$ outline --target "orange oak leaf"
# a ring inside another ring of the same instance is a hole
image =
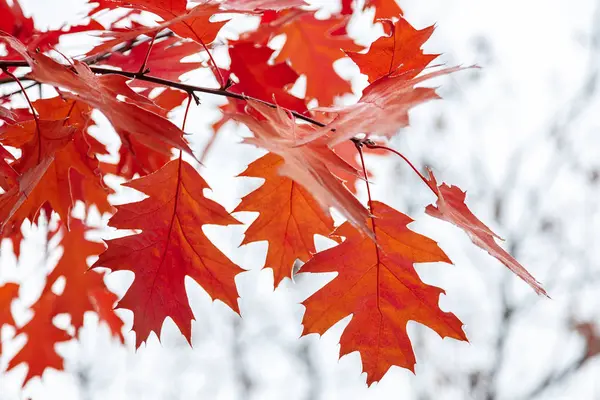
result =
[[[414,263],[429,262],[451,262],[434,241],[410,230],[406,225],[413,221],[407,216],[382,203],[374,201],[371,205],[374,217],[371,221],[377,244],[346,223],[337,228],[333,235],[346,237],[342,244],[316,254],[301,268],[301,272],[319,273],[337,271],[338,275],[330,283],[303,302],[306,308],[303,335],[311,333],[323,334],[337,322],[351,314],[352,318],[342,335],[340,356],[359,350],[368,385],[380,380],[391,366],[395,365],[414,371],[415,359],[410,340],[406,330],[408,321],[413,321],[426,325],[442,337],[449,337],[460,340],[467,340],[460,321],[453,313],[441,311],[438,304],[443,289],[423,283],[414,268]]]
[[[89,311],[97,312],[101,321],[106,322],[109,326],[114,336],[118,337],[123,343],[124,339],[121,330],[123,323],[112,309],[116,296],[111,296],[104,282],[104,274],[89,269],[87,258],[97,256],[105,250],[105,246],[101,243],[90,241],[86,238],[86,233],[90,230],[80,219],[71,219],[68,231],[61,226],[53,235],[59,233],[63,234],[60,244],[63,248],[63,254],[53,270],[48,276],[44,292],[51,291],[52,286],[61,276],[66,280],[63,292],[55,300],[54,310],[55,314],[66,313],[71,316],[71,323],[78,333],[83,326],[84,314]],[[108,309],[105,303],[112,297],[113,302]],[[98,299],[103,308],[98,310]]]
[[[344,52],[341,50],[356,51],[363,49],[345,34],[345,29],[348,19],[344,17],[334,17],[324,20],[317,19],[312,11],[291,11],[297,14],[291,19],[288,14],[283,13],[282,17],[271,24],[276,26],[281,23],[281,27],[275,32],[286,34],[286,42],[274,61],[281,62],[288,60],[295,71],[307,77],[306,98],[311,99],[317,99],[320,105],[332,105],[336,96],[352,92],[350,83],[338,75],[333,66],[334,62],[344,57]]]
[[[0,287],[0,331],[4,325],[15,326],[15,322],[12,315],[11,310],[11,304],[14,299],[18,298],[19,285],[15,283],[6,283]],[[2,353],[2,341],[0,341],[0,356]]]
[[[51,121],[43,120],[36,121],[30,120],[0,131],[0,140],[3,144],[21,148],[23,155],[10,166],[20,174],[17,179],[17,183],[0,196],[0,223],[3,229],[10,224],[19,227],[24,219],[28,218],[33,221],[44,204],[48,203],[53,210],[57,212],[63,221],[68,221],[70,212],[75,200],[82,200],[87,205],[96,205],[101,212],[109,212],[113,209],[106,198],[110,192],[102,183],[102,179],[97,170],[97,160],[87,155],[88,147],[81,133],[70,126],[66,126],[64,120]]]
[[[464,192],[456,186],[450,186],[444,183],[438,184],[431,170],[429,170],[429,175],[428,184],[437,196],[437,200],[436,205],[429,205],[426,209],[427,214],[451,223],[465,231],[473,243],[486,251],[501,262],[514,273],[529,285],[538,294],[548,296],[546,292],[538,281],[513,257],[498,245],[495,239],[503,240],[474,215],[465,204],[466,192]]]
[[[311,125],[297,125],[292,115],[280,108],[272,108],[262,103],[255,101],[247,101],[248,108],[251,113],[235,114],[232,118],[244,124],[254,133],[255,137],[250,139],[246,139],[246,142],[259,146],[282,157],[284,162],[277,172],[288,177],[304,187],[325,210],[333,206],[352,223],[357,226],[367,235],[372,235],[365,222],[368,215],[368,211],[332,172],[332,168],[340,169],[352,173],[357,171],[338,156],[323,142],[316,140],[304,145],[296,145],[306,137],[311,136],[315,131]]]
[[[202,231],[202,226],[207,224],[226,225],[240,223],[229,215],[221,205],[204,197],[203,190],[208,188],[207,184],[191,165],[179,159],[171,161],[154,173],[124,184],[149,196],[143,201],[117,206],[118,211],[109,221],[110,226],[120,229],[142,229],[141,233],[107,241],[108,248],[94,265],[108,268],[114,271],[127,270],[134,272],[136,278],[117,307],[131,310],[134,315],[133,329],[136,333],[136,347],[147,340],[152,331],[159,337],[164,318],[171,317],[188,341],[191,342],[191,322],[194,318],[188,300],[184,285],[185,276],[191,277],[214,299],[220,300],[239,313],[237,302],[238,295],[233,277],[242,271],[212,244]]]
[[[259,216],[246,231],[243,244],[264,240],[268,241],[268,250],[265,265],[273,270],[274,282],[276,288],[285,277],[292,277],[293,265],[296,259],[307,261],[316,250],[314,244],[314,235],[319,234],[327,237],[333,229],[333,219],[303,187],[286,177],[279,175],[279,170],[284,162],[282,158],[272,153],[268,154],[251,163],[248,168],[238,176],[263,178],[264,182],[262,186],[245,196],[234,212],[246,211],[259,212]]]
[[[421,48],[433,33],[435,27],[431,26],[418,30],[408,23],[403,17],[394,23],[389,20],[381,20],[390,33],[381,37],[373,43],[366,54],[351,52],[345,52],[359,67],[361,72],[369,77],[369,82],[373,82],[384,76],[403,75],[407,80],[421,73],[439,54],[424,54]]]
[[[62,342],[68,341],[72,338],[67,332],[56,327],[53,323],[53,319],[56,314],[54,310],[56,295],[50,291],[43,294],[37,302],[32,306],[33,318],[25,325],[17,330],[16,334],[25,334],[27,337],[27,341],[23,347],[8,364],[7,370],[11,370],[22,363],[28,364],[28,371],[23,386],[31,379],[35,377],[41,377],[46,368],[52,368],[58,370],[63,370],[63,359],[56,351],[55,344]]]

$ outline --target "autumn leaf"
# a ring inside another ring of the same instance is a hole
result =
[[[68,230],[63,226],[51,235],[62,234],[60,244],[63,249],[63,253],[57,264],[48,276],[44,292],[50,292],[53,284],[62,276],[66,282],[62,293],[55,299],[54,310],[55,314],[66,313],[71,316],[71,323],[78,333],[83,326],[84,314],[89,311],[97,312],[101,321],[107,322],[114,336],[125,342],[121,331],[123,323],[112,309],[116,296],[108,291],[104,282],[104,275],[96,271],[90,270],[87,261],[88,257],[98,256],[105,250],[105,246],[101,243],[90,241],[86,238],[86,233],[90,230],[81,220],[72,218]],[[112,297],[114,302],[108,308],[106,302]],[[99,309],[98,305],[103,306],[103,309]]]
[[[200,228],[207,224],[226,225],[239,223],[218,204],[204,197],[203,190],[209,187],[191,165],[179,159],[171,161],[154,173],[125,184],[148,195],[147,199],[135,203],[120,205],[116,214],[111,219],[108,225],[120,229],[142,229],[141,233],[107,241],[108,248],[94,265],[108,268],[114,271],[127,270],[134,272],[135,278],[131,286],[118,304],[118,308],[130,309],[134,315],[133,329],[136,333],[136,348],[147,340],[151,331],[160,337],[160,330],[165,318],[171,317],[188,341],[191,342],[191,321],[194,319],[184,287],[184,276],[192,277],[214,299],[220,300],[239,313],[234,277],[242,270],[232,262],[211,243]]]
[[[324,127],[311,136],[301,142],[306,143],[312,140],[322,140],[326,139],[331,146],[352,138],[361,133],[391,138],[401,128],[409,125],[408,111],[412,108],[427,101],[439,98],[434,88],[415,87],[415,85],[439,76],[462,70],[461,66],[430,72],[411,79],[409,72],[402,75],[380,78],[365,89],[360,100],[352,105],[338,107],[320,108],[316,110],[338,114],[335,118]]]
[[[23,13],[23,11],[18,1],[9,2],[1,1],[0,4],[0,31],[4,31],[20,40],[25,40],[30,38],[35,30],[34,26],[34,22],[32,18],[26,18]],[[9,47],[6,58],[11,58],[13,55]]]
[[[320,105],[332,105],[335,97],[352,92],[350,83],[338,75],[333,66],[334,62],[344,57],[343,50],[352,51],[357,51],[361,49],[345,32],[345,28],[348,21],[345,17],[334,17],[324,20],[316,19],[313,12],[305,11],[295,13],[291,19],[288,14],[282,14],[280,19],[273,22],[274,26],[282,25],[275,32],[286,35],[286,42],[275,59],[276,63],[288,60],[295,71],[307,77],[306,95],[308,99],[317,99]]]
[[[548,296],[546,292],[538,281],[513,257],[496,243],[495,239],[503,240],[474,215],[465,204],[466,193],[455,186],[450,186],[444,183],[439,186],[431,170],[429,172],[429,185],[438,198],[435,206],[430,204],[426,209],[427,214],[451,223],[465,231],[473,243],[486,251],[501,262],[530,286],[534,289],[537,294]]]
[[[19,285],[15,283],[6,283],[0,287],[0,331],[4,325],[15,326],[15,322],[12,316],[11,307],[12,301],[18,298]],[[2,353],[2,341],[0,341],[0,356]]]
[[[282,158],[272,153],[268,154],[251,163],[248,167],[240,176],[264,178],[264,183],[259,188],[245,196],[233,212],[251,211],[260,213],[257,219],[250,225],[245,234],[244,244],[264,240],[268,242],[268,250],[265,265],[273,270],[275,287],[286,277],[292,277],[292,271],[295,260],[307,261],[316,251],[314,244],[314,235],[319,234],[327,237],[333,229],[333,219],[303,187],[286,177],[279,175],[279,170],[284,162]]]
[[[248,42],[239,42],[231,46],[229,51],[231,59],[230,71],[240,80],[230,90],[236,93],[244,94],[265,101],[274,101],[282,107],[302,113],[307,111],[305,101],[292,95],[287,91],[298,78],[298,74],[283,61],[270,66],[268,62],[274,51],[266,47],[257,47]]]
[[[389,30],[389,34],[383,36],[374,42],[366,54],[351,52],[345,52],[358,66],[361,72],[369,77],[371,83],[384,76],[403,75],[406,80],[418,75],[439,55],[435,54],[424,54],[421,48],[434,32],[434,26],[430,26],[420,30],[414,28],[403,17],[394,23],[389,20],[382,20],[384,27]]]
[[[72,68],[67,67],[60,64],[43,54],[30,52],[19,42],[12,37],[0,34],[0,38],[4,39],[9,45],[17,50],[25,59],[32,69],[31,76],[38,81],[61,87],[68,90],[64,95],[75,100],[79,100],[103,112],[117,130],[137,135],[149,146],[169,154],[171,146],[185,151],[192,155],[191,149],[183,139],[183,132],[168,120],[134,103],[153,103],[129,88],[126,83],[129,79],[123,76],[115,75],[98,76],[92,72],[88,66],[75,60]],[[130,99],[133,103],[121,101],[116,96],[123,96]]]
[[[247,113],[234,115],[234,119],[246,125],[256,137],[245,141],[261,147],[280,156],[285,161],[279,169],[280,174],[288,177],[304,187],[326,211],[330,207],[334,207],[366,234],[370,236],[370,231],[365,223],[368,213],[366,209],[331,171],[332,167],[350,172],[357,172],[338,156],[324,143],[316,141],[303,145],[296,145],[299,141],[314,134],[314,129],[308,125],[298,125],[292,116],[279,107],[273,108],[256,101],[248,101],[249,112],[258,113],[258,117]]]
[[[371,224],[377,243],[363,235],[346,222],[338,228],[332,235],[346,237],[342,244],[318,253],[301,267],[301,272],[319,273],[337,271],[338,275],[330,283],[303,302],[306,308],[303,323],[303,334],[316,333],[322,335],[337,322],[351,314],[352,318],[341,337],[341,356],[359,350],[368,385],[380,380],[390,367],[394,365],[409,369],[414,372],[415,358],[407,331],[407,321],[415,321],[431,328],[442,337],[467,340],[460,321],[454,314],[442,311],[438,304],[440,294],[445,293],[442,289],[423,283],[414,268],[414,263],[431,262],[451,262],[434,241],[410,230],[406,225],[413,221],[407,216],[382,203],[374,201],[371,205],[373,217]]]
[[[56,295],[50,291],[42,295],[40,299],[31,307],[34,314],[30,321],[16,331],[17,335],[24,334],[28,337],[24,346],[8,364],[7,370],[11,370],[24,362],[28,367],[28,371],[23,386],[31,379],[35,377],[41,377],[44,371],[48,368],[59,370],[63,369],[63,358],[56,352],[55,344],[62,342],[68,341],[72,338],[67,332],[56,327],[53,322],[53,319],[56,314],[54,307],[55,305]]]
[[[64,120],[29,120],[0,130],[0,141],[4,144],[22,149],[23,155],[10,166],[20,175],[16,178],[17,183],[0,196],[0,222],[3,228],[13,223],[17,228],[25,218],[34,220],[42,206],[47,203],[58,213],[63,221],[68,221],[71,209],[75,200],[80,199],[87,205],[96,205],[100,212],[110,212],[113,208],[108,202],[107,197],[110,192],[103,184],[97,172],[97,161],[87,155],[86,143],[81,132],[77,133],[75,127],[66,125]]]
[[[185,42],[176,37],[172,36],[162,40],[156,41],[153,45],[145,65],[152,75],[165,79],[177,81],[181,75],[197,69],[201,66],[201,62],[180,62],[184,58],[199,53],[202,49],[197,43],[190,41]],[[144,63],[145,58],[150,48],[150,42],[146,42],[134,47],[129,54],[113,53],[105,60],[100,63],[107,64],[118,67],[125,71],[137,71]],[[159,85],[143,81],[137,80],[133,80],[130,85],[137,87],[155,87]]]

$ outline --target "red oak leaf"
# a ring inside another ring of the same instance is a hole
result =
[[[6,2],[8,1],[0,1],[0,31],[4,31],[20,40],[26,40],[31,37],[35,30],[34,23],[32,18],[26,18],[18,1]],[[8,59],[11,55],[10,53],[7,56]]]
[[[15,326],[15,322],[12,316],[11,309],[11,304],[14,299],[18,298],[19,285],[15,283],[6,283],[0,287],[0,331],[4,325]],[[2,353],[2,341],[0,341],[0,356]]]
[[[0,195],[0,221],[3,229],[10,224],[18,228],[24,219],[28,218],[33,221],[44,204],[48,203],[52,209],[58,213],[63,221],[68,221],[70,212],[75,200],[81,200],[88,205],[96,205],[101,212],[109,212],[113,209],[106,198],[110,192],[102,183],[102,177],[97,173],[97,160],[87,155],[89,147],[83,138],[82,133],[71,126],[66,126],[65,120],[29,120],[0,131],[0,141],[7,145],[22,148],[23,155],[10,166],[19,174],[16,184]]]
[[[134,314],[133,329],[136,333],[136,346],[147,340],[151,331],[159,335],[164,318],[171,317],[188,341],[191,342],[191,322],[194,318],[188,300],[184,285],[184,276],[189,276],[202,286],[213,299],[220,300],[239,313],[237,302],[238,295],[234,280],[235,275],[242,271],[214,246],[204,234],[201,227],[207,224],[227,225],[239,223],[217,203],[204,197],[203,190],[209,187],[191,165],[179,159],[171,161],[156,172],[125,184],[150,196],[141,202],[120,205],[116,214],[111,218],[109,225],[119,229],[141,229],[142,233],[107,241],[108,248],[94,265],[108,268],[114,271],[127,270],[134,272],[135,280],[117,307],[132,310]]]
[[[259,118],[253,115],[239,113],[232,117],[238,121],[245,124],[254,134],[255,138],[246,140],[247,142],[261,147],[282,157],[284,161],[278,172],[282,175],[287,176],[305,188],[319,203],[326,210],[330,207],[334,207],[369,236],[370,232],[365,222],[369,212],[352,194],[336,176],[331,173],[331,168],[338,168],[351,173],[356,171],[338,156],[324,143],[317,141],[304,145],[296,145],[305,137],[311,136],[315,131],[310,125],[297,125],[292,115],[279,107],[275,109],[256,101],[248,101],[249,111],[258,114]]]
[[[264,182],[262,186],[245,196],[234,212],[247,211],[260,212],[258,218],[250,225],[245,234],[245,238],[242,244],[265,240],[269,243],[265,266],[273,270],[275,287],[286,277],[292,277],[292,270],[296,258],[306,262],[316,250],[314,244],[314,235],[319,234],[325,236],[329,235],[333,229],[333,221],[328,212],[324,212],[322,208],[303,187],[286,177],[279,175],[279,170],[284,162],[282,158],[272,153],[268,154],[251,163],[248,167],[240,176],[264,178]]]
[[[53,270],[48,276],[44,292],[50,292],[53,284],[62,276],[65,280],[64,291],[55,300],[54,310],[55,314],[66,313],[71,316],[71,323],[78,333],[83,326],[84,314],[89,311],[94,311],[98,313],[100,320],[106,322],[112,330],[113,335],[124,341],[121,331],[123,323],[112,309],[116,296],[108,291],[104,282],[104,274],[88,269],[87,258],[97,256],[105,250],[105,246],[101,243],[89,241],[85,236],[90,229],[79,219],[70,219],[69,230],[62,228],[52,234],[56,234],[60,232],[63,236],[59,244],[63,247],[63,254]],[[113,301],[108,309],[105,303],[112,297]],[[97,308],[99,298],[101,301],[102,309]]]
[[[8,364],[7,370],[11,370],[22,363],[28,364],[28,371],[23,386],[31,379],[38,376],[41,377],[46,368],[53,368],[57,370],[63,370],[63,358],[55,351],[55,344],[70,340],[71,336],[65,331],[56,327],[53,323],[53,319],[56,314],[54,310],[56,295],[50,291],[43,294],[37,302],[31,307],[34,314],[32,319],[25,325],[21,328],[17,329],[17,334],[26,334],[28,340],[23,347]]]
[[[406,330],[408,321],[415,321],[431,328],[441,336],[467,340],[460,321],[454,314],[440,310],[438,303],[442,289],[423,283],[414,268],[414,263],[427,262],[451,262],[435,242],[408,229],[407,224],[413,221],[409,217],[380,202],[372,202],[372,225],[377,244],[346,223],[339,227],[333,234],[347,238],[342,244],[316,254],[301,268],[301,272],[319,273],[338,271],[336,278],[303,302],[306,308],[303,322],[305,335],[311,333],[323,334],[332,326],[352,313],[352,319],[342,335],[340,356],[356,351],[360,353],[368,384],[379,381],[391,366],[395,365],[414,371],[415,359],[410,340]]]
[[[298,79],[298,74],[284,62],[271,65],[268,62],[274,51],[267,47],[255,47],[253,43],[247,42],[237,42],[229,49],[231,60],[230,70],[240,81],[229,90],[236,93],[240,93],[270,102],[274,101],[282,107],[303,113],[307,111],[305,101],[290,94],[287,90]]]
[[[197,43],[190,41],[183,41],[176,37],[172,36],[154,43],[145,65],[152,75],[165,79],[177,81],[181,75],[197,69],[201,66],[201,62],[180,62],[184,58],[199,53],[202,49]],[[134,47],[126,56],[120,53],[112,53],[103,63],[120,68],[125,71],[137,71],[143,64],[151,42],[147,42]],[[147,82],[138,80],[134,80],[131,84],[136,87],[156,87],[157,85]]]
[[[435,27],[431,26],[418,30],[411,26],[403,17],[395,23],[389,20],[380,21],[389,29],[389,34],[385,35],[374,42],[366,55],[354,52],[345,52],[359,67],[361,72],[369,77],[369,82],[373,82],[384,76],[403,75],[405,79],[412,78],[422,72],[438,55],[434,54],[424,54],[421,48],[433,33]]]
[[[473,243],[486,251],[501,262],[530,286],[534,289],[536,293],[547,296],[546,292],[538,281],[513,257],[496,243],[495,238],[503,240],[476,217],[465,204],[466,193],[455,186],[450,186],[444,183],[439,186],[431,170],[429,173],[429,186],[436,194],[438,198],[435,206],[431,205],[427,206],[426,213],[432,216],[444,220],[453,224],[465,231]]]
[[[281,18],[273,22],[274,26],[280,26],[276,32],[286,34],[286,42],[274,61],[281,62],[288,60],[295,71],[307,77],[306,98],[311,99],[317,99],[320,105],[331,105],[334,101],[334,97],[352,92],[350,83],[339,76],[332,66],[334,62],[344,57],[342,49],[350,51],[357,51],[362,48],[356,44],[344,32],[348,20],[344,17],[332,17],[326,20],[315,19],[314,13],[307,11],[299,11],[291,18],[289,14],[283,13]]]

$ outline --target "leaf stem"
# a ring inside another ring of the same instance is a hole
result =
[[[376,144],[370,140],[367,139],[362,141],[367,148],[374,149],[381,149],[386,150],[395,154],[402,158],[420,178],[437,197],[437,189],[432,184],[412,163],[408,158],[398,151],[386,146]]]
[[[146,70],[146,65],[148,61],[150,53],[151,53],[158,32],[153,35],[146,53],[142,64],[138,72],[139,75],[143,75],[150,71]]]

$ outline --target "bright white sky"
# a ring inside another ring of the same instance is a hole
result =
[[[493,341],[497,332],[498,292],[505,273],[501,265],[473,247],[457,230],[424,217],[422,207],[432,200],[401,163],[389,158],[376,162],[373,195],[419,220],[411,227],[439,241],[456,266],[427,265],[417,268],[425,281],[447,288],[440,304],[464,320],[471,345],[438,338],[435,334],[411,323],[409,332],[416,341],[417,375],[394,367],[377,386],[367,390],[356,353],[338,360],[339,324],[319,340],[315,337],[298,340],[303,309],[297,304],[325,280],[300,275],[295,285],[288,282],[273,292],[271,272],[258,270],[264,258],[264,244],[237,247],[244,229],[235,227],[206,229],[219,247],[250,272],[238,276],[243,322],[236,328],[234,314],[220,303],[213,304],[196,284],[186,285],[196,318],[193,335],[194,350],[190,350],[171,321],[164,324],[162,345],[154,338],[134,354],[133,334],[128,336],[126,348],[108,338],[108,332],[91,317],[80,341],[58,347],[66,359],[66,372],[51,371],[28,385],[25,394],[37,399],[188,399],[193,398],[242,399],[241,373],[250,377],[254,399],[303,399],[310,395],[310,386],[325,399],[416,399],[425,392],[437,399],[464,399],[467,373],[493,364]],[[468,190],[470,203],[484,221],[492,221],[492,194],[509,186],[516,188],[507,220],[498,233],[504,237],[526,229],[530,211],[518,191],[539,183],[554,160],[553,145],[543,141],[551,118],[561,114],[582,83],[590,64],[589,40],[596,3],[591,0],[488,0],[432,0],[427,2],[406,0],[402,5],[409,21],[418,27],[438,23],[427,50],[442,53],[447,64],[480,65],[482,69],[439,80],[446,100],[421,106],[412,113],[412,125],[393,143],[417,162],[434,164],[438,177]],[[501,398],[516,399],[551,365],[558,365],[575,356],[582,344],[564,328],[565,311],[572,308],[577,315],[598,320],[598,301],[573,302],[569,292],[550,293],[554,300],[538,304],[521,319],[512,335],[507,357],[508,368],[500,374]],[[259,183],[233,178],[261,152],[239,143],[239,132],[231,128],[217,143],[201,171],[213,189],[212,196],[230,211],[247,191]],[[594,256],[592,237],[598,237],[598,214],[582,214],[595,193],[557,166],[558,177],[548,189],[543,209],[549,213],[566,215],[571,222],[565,239]],[[18,269],[5,250],[0,256],[0,280],[25,279],[24,300],[15,306],[20,321],[27,316],[23,309],[33,300],[42,281],[40,235],[32,234]],[[43,26],[77,21],[86,6],[79,0],[22,0],[23,7]],[[542,399],[600,399],[599,366],[597,361],[568,384]],[[585,114],[571,135],[582,161],[598,165],[597,118]],[[556,244],[544,238],[532,242],[521,261],[543,282],[549,281],[548,266],[560,257],[553,252]],[[213,107],[221,101],[207,96],[187,121],[194,149],[202,150],[212,122],[218,117]],[[20,399],[19,385],[25,375],[25,367],[0,376],[0,400]],[[365,44],[378,32],[366,26],[367,16],[351,25],[351,34]],[[516,178],[505,180],[516,150],[527,147],[526,162]],[[122,295],[133,277],[123,273],[110,275],[108,284]],[[509,275],[508,280],[515,300],[531,294],[525,285]],[[352,76],[357,91],[366,84],[350,63],[341,62],[340,71]],[[579,267],[574,259],[561,264],[560,274],[576,275]],[[135,193],[122,191],[114,201],[133,201]],[[8,347],[0,362],[3,368],[17,347]],[[199,73],[189,77],[190,82],[204,83],[208,74]],[[110,127],[94,132],[110,141]],[[312,363],[312,370],[303,360],[306,348]],[[123,311],[124,320],[131,326],[131,315]],[[454,384],[445,385],[443,372]],[[2,339],[13,334],[4,329]],[[241,216],[249,223],[251,215]]]

